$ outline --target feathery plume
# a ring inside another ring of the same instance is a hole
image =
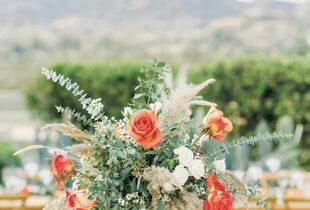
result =
[[[71,146],[67,146],[64,150],[69,151],[67,152],[71,152],[79,156],[91,156],[92,150],[92,146],[87,144],[75,144]]]
[[[42,129],[52,128],[58,131],[67,136],[71,137],[76,140],[79,141],[81,141],[90,142],[92,138],[88,135],[79,129],[75,126],[71,124],[67,125],[68,124],[58,123],[52,123],[54,124],[49,124],[43,127]]]
[[[62,151],[59,149],[47,146],[41,145],[31,145],[29,146],[28,146],[20,150],[19,150],[12,155],[15,156],[20,155],[22,154],[29,151],[41,149],[48,149],[50,151],[59,151],[57,150]]]

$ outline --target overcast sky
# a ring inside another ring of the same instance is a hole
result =
[[[310,1],[310,0],[275,0],[278,1],[282,1],[294,3],[303,3],[309,1]],[[238,1],[248,3],[255,1],[255,0],[236,0]],[[258,1],[260,0],[257,0]]]
[[[283,1],[295,3],[301,3],[309,1],[310,0],[277,0],[279,1]]]

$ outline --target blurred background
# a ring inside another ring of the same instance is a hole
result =
[[[293,188],[293,193],[301,193],[309,196],[310,184],[305,180],[309,179],[310,161],[310,1],[304,0],[194,0],[190,1],[182,0],[158,1],[144,0],[119,1],[97,0],[88,1],[80,0],[0,0],[0,164],[0,200],[8,200],[8,206],[17,200],[26,205],[34,205],[30,209],[40,208],[50,198],[45,195],[52,195],[55,189],[49,174],[49,160],[46,151],[34,151],[18,157],[11,156],[15,151],[31,144],[55,145],[60,147],[70,144],[71,140],[52,131],[43,131],[39,128],[46,123],[68,120],[56,112],[55,105],[68,106],[78,111],[83,112],[77,100],[61,88],[44,79],[40,74],[43,65],[70,77],[92,96],[103,98],[106,113],[110,116],[121,116],[120,110],[130,102],[140,69],[153,57],[171,64],[177,78],[179,69],[186,66],[187,83],[197,83],[212,77],[217,79],[217,83],[202,93],[204,98],[216,102],[234,124],[233,138],[277,131],[282,132],[291,132],[294,136],[291,142],[274,143],[262,143],[254,147],[247,146],[238,148],[225,155],[228,169],[235,171],[241,179],[246,177],[263,185],[271,172],[280,174],[273,183],[265,182],[266,189],[271,186],[276,189],[278,202],[284,202],[285,190]],[[29,194],[43,198],[39,200],[28,201]],[[198,115],[208,110],[197,110]],[[15,197],[10,194],[22,194]],[[310,203],[305,209],[310,209]]]

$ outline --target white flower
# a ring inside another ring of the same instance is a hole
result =
[[[191,150],[184,146],[182,146],[174,150],[174,153],[178,155],[180,165],[187,166],[187,167],[190,166],[193,161],[193,156],[194,158],[193,152]]]
[[[125,107],[123,111],[123,116],[126,117],[131,116],[133,113],[133,111],[131,107]]]
[[[182,186],[185,184],[188,179],[189,175],[189,173],[187,169],[180,165],[178,165],[177,167],[176,165],[175,171],[174,169],[173,175],[177,182]]]
[[[215,169],[219,171],[225,171],[226,169],[225,158],[221,160],[216,160],[214,161]]]
[[[162,103],[160,102],[154,102],[156,103],[152,104],[149,105],[152,111],[155,111],[157,114],[162,108]]]
[[[205,176],[205,172],[204,165],[202,161],[203,160],[197,159],[195,161],[194,159],[189,167],[190,174],[196,178],[194,179],[199,179]]]

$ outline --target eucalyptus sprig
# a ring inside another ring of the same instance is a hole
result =
[[[293,135],[289,133],[278,133],[276,132],[272,134],[266,134],[248,137],[249,138],[243,137],[241,137],[241,138],[237,140],[233,140],[233,143],[228,145],[224,143],[221,147],[221,148],[214,152],[209,155],[212,157],[216,157],[217,154],[224,152],[229,152],[230,149],[232,149],[237,146],[241,146],[246,144],[249,145],[254,145],[261,142],[283,141],[284,141],[292,139]]]
[[[136,92],[132,100],[133,107],[138,108],[144,108],[149,105],[149,104],[160,100],[162,92],[163,93],[169,91],[164,82],[165,76],[165,75],[170,69],[170,68],[166,63],[162,61],[158,61],[155,59],[153,59],[146,68],[141,68],[140,73],[143,75],[138,78],[139,85],[135,88]]]

